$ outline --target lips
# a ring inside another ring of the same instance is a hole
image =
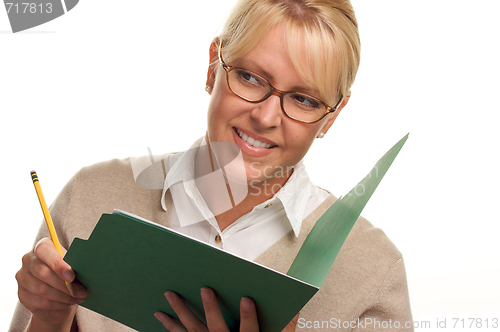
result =
[[[262,142],[259,140],[249,136],[240,130],[236,128],[235,129],[238,135],[242,140],[246,142],[250,145],[259,148],[264,148],[268,149],[272,147],[273,145],[269,143],[263,142]]]
[[[275,149],[278,145],[271,141],[261,137],[254,137],[257,136],[252,134],[248,135],[248,132],[244,132],[237,128],[233,128],[233,134],[235,137],[235,141],[242,151],[243,152],[251,156],[258,157],[264,156],[268,154]]]

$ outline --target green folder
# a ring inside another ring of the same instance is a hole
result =
[[[163,325],[153,316],[156,311],[162,311],[177,318],[163,295],[165,291],[171,290],[182,296],[187,304],[201,320],[205,321],[199,288],[210,287],[216,291],[220,307],[230,330],[239,330],[239,302],[243,296],[251,297],[256,302],[260,330],[268,332],[281,331],[321,287],[351,229],[375,189],[407,139],[407,135],[380,159],[371,172],[349,193],[335,202],[315,224],[286,275],[181,234],[162,226],[116,210],[113,214],[103,214],[88,240],[74,239],[64,259],[75,269],[79,281],[88,288],[89,294],[82,306],[106,316],[141,332],[165,331]]]

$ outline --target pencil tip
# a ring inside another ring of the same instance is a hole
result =
[[[67,287],[70,292],[70,293],[74,300],[75,298],[76,300],[74,290],[72,283],[67,283]]]

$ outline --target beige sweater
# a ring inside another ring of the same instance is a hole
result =
[[[413,331],[406,277],[402,255],[381,230],[372,226],[366,219],[360,217],[350,233],[321,289],[301,311],[297,331],[352,331],[361,330],[365,331],[382,330]],[[75,175],[63,189],[51,206],[51,214],[62,245],[67,249],[75,237],[87,239],[102,213],[110,213],[115,209],[121,209],[167,226],[169,225],[169,213],[164,211],[160,204],[162,189],[144,189],[136,186],[129,159],[119,160],[115,159],[84,168]],[[331,196],[305,219],[298,238],[291,232],[277,242],[256,259],[257,262],[281,272],[286,273],[306,237],[316,221],[335,201],[335,197]],[[75,315],[80,332],[124,332],[133,330],[85,308],[79,307]],[[25,331],[32,314],[19,303],[11,323],[9,332]],[[47,228],[42,225],[36,240],[48,236]],[[166,195],[167,207],[172,205],[171,197]]]

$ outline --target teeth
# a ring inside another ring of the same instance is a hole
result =
[[[250,137],[238,129],[237,128],[237,132],[240,137],[243,140],[254,147],[263,148],[269,149],[271,146],[271,144],[263,142],[262,142],[251,137]]]

